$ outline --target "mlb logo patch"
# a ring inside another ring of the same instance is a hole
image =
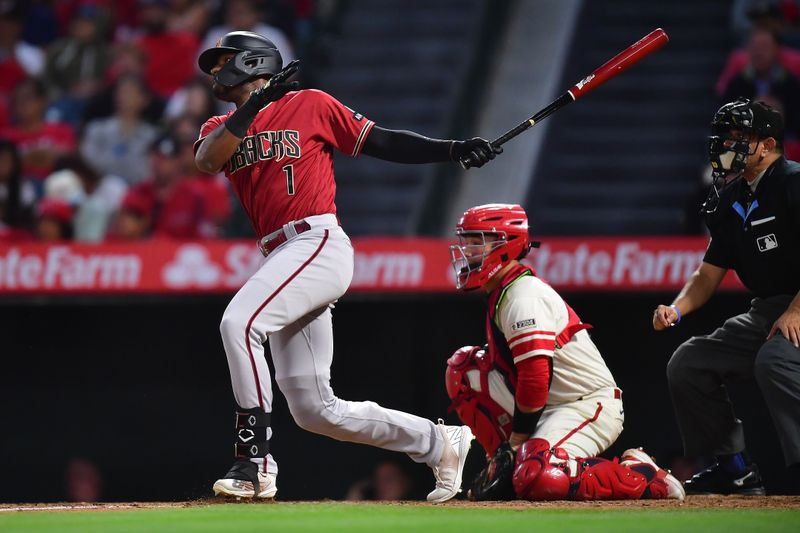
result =
[[[757,239],[759,251],[764,252],[771,250],[778,247],[777,240],[775,234],[768,234]]]

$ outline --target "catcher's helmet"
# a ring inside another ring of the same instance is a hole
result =
[[[482,287],[503,267],[513,260],[522,259],[529,251],[532,245],[529,236],[527,215],[521,206],[508,204],[487,204],[468,209],[463,215],[456,226],[456,233],[460,242],[450,246],[451,261],[456,275],[456,288],[469,290]],[[480,237],[479,243],[466,240],[471,237]]]
[[[256,33],[244,31],[235,31],[227,34],[220,39],[215,47],[206,50],[198,57],[198,65],[202,71],[211,74],[211,69],[216,65],[220,55],[227,53],[235,53],[234,57],[224,65],[214,78],[216,82],[226,87],[232,87],[259,77],[267,75],[273,75],[280,71],[283,65],[281,55],[275,44],[268,39]]]

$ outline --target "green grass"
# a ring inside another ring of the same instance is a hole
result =
[[[451,532],[455,533],[504,531],[517,533],[556,531],[560,533],[593,531],[624,532],[652,532],[671,531],[712,533],[716,532],[751,531],[757,532],[800,531],[800,509],[726,509],[636,508],[604,509],[482,508],[435,506],[400,506],[369,504],[304,503],[279,505],[241,505],[233,504],[199,507],[93,512],[89,511],[0,513],[0,532],[37,532],[44,531],[98,533],[134,532],[153,533],[182,531],[203,532],[229,531],[236,533],[255,531],[263,533],[290,532],[353,532],[386,533],[416,531],[428,533]]]

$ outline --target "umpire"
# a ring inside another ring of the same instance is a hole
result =
[[[686,456],[716,455],[716,463],[684,483],[687,494],[726,494],[763,495],[765,491],[759,471],[747,455],[742,424],[736,417],[725,385],[755,377],[775,424],[787,467],[800,472],[800,251],[800,165],[783,157],[783,120],[778,111],[762,103],[741,99],[722,105],[713,118],[708,150],[715,184],[704,207],[711,238],[701,266],[691,276],[671,306],[659,305],[653,316],[653,326],[657,332],[679,324],[682,318],[706,304],[730,268],[754,295],[749,312],[730,318],[710,335],[689,338],[674,352],[666,370]]]

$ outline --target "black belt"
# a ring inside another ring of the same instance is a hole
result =
[[[258,245],[261,252],[265,257],[279,246],[289,240],[283,228],[282,228],[264,237],[259,241]],[[305,221],[301,221],[292,225],[297,235],[312,229],[311,226]]]

